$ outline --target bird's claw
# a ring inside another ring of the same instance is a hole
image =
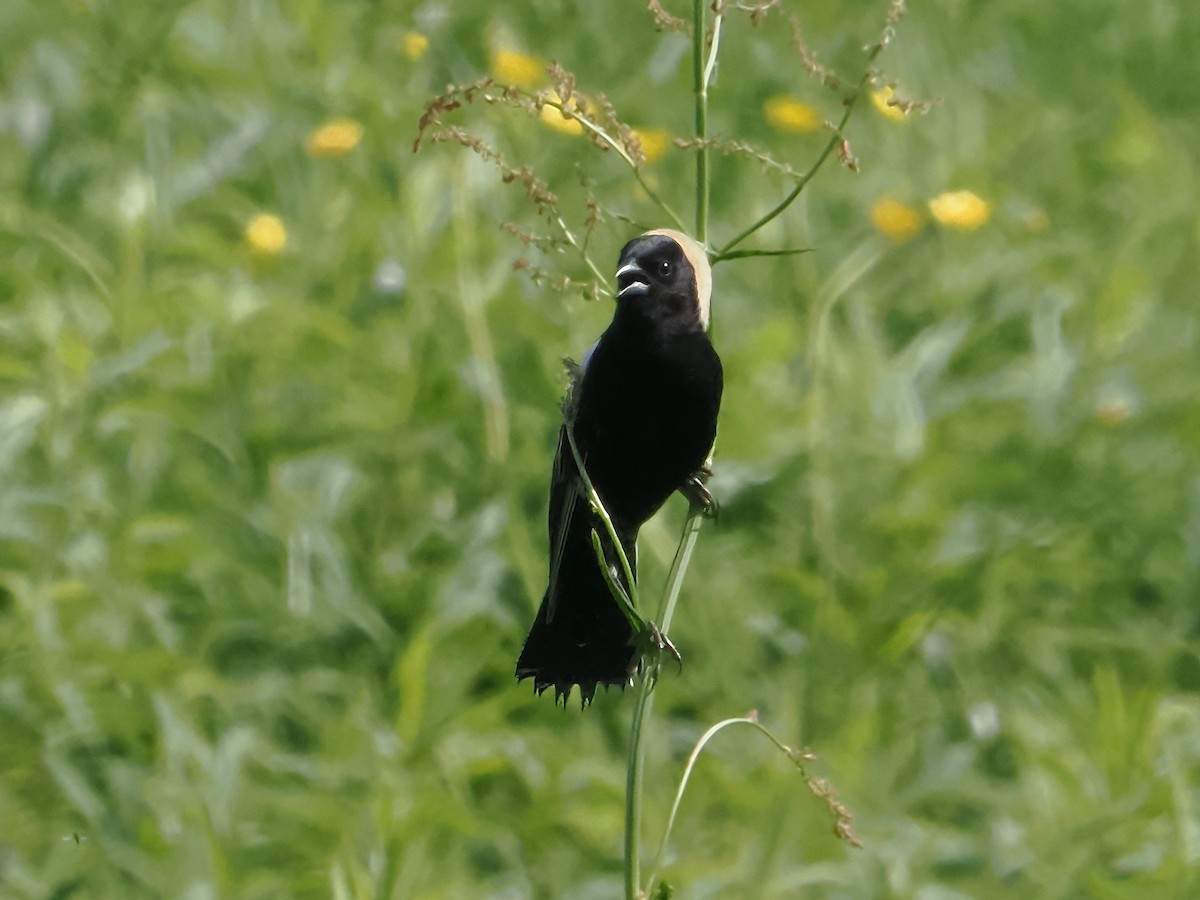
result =
[[[694,509],[697,509],[704,518],[716,520],[719,515],[719,503],[707,488],[705,483],[712,474],[712,469],[705,465],[690,476],[679,490],[688,500]]]
[[[674,644],[653,622],[647,621],[647,627],[648,639],[654,649],[660,654],[665,652],[675,660],[681,672],[682,668],[682,656]]]

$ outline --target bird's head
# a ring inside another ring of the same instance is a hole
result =
[[[628,242],[621,252],[616,273],[618,306],[635,306],[651,318],[707,330],[710,316],[711,270],[705,251],[696,241],[679,231],[661,229],[647,232]]]

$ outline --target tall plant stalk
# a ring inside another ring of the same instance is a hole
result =
[[[707,83],[704,63],[705,33],[705,0],[693,0],[692,55],[695,131],[698,142],[696,153],[696,232],[694,237],[702,246],[706,246],[709,205],[709,156],[707,144]]]
[[[643,666],[639,674],[630,731],[626,786],[624,855],[625,891],[627,900],[643,896],[640,873],[640,847],[645,754],[643,739],[647,722],[653,707],[653,694],[661,656],[655,656],[649,667]],[[707,248],[710,188],[707,124],[708,114],[708,88],[715,63],[720,31],[721,12],[715,13],[711,41],[707,39],[705,0],[692,0],[692,61],[696,150],[696,215],[695,240]],[[682,585],[704,518],[704,511],[693,502],[665,585],[657,620],[663,635],[668,633]]]

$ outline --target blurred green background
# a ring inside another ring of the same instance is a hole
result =
[[[686,39],[655,31],[642,3],[133,2],[5,0],[0,18],[0,897],[224,897],[611,898],[619,895],[624,749],[631,697],[610,691],[582,714],[512,682],[513,663],[544,586],[546,490],[567,354],[578,356],[606,324],[611,306],[534,284],[512,266],[527,249],[499,227],[510,219],[544,232],[517,188],[459,147],[410,150],[423,102],[449,82],[469,82],[504,60],[559,60],[636,127],[687,136],[692,116]],[[803,258],[727,262],[716,269],[715,336],[728,373],[715,482],[724,515],[703,533],[672,634],[686,661],[661,680],[650,740],[647,841],[654,843],[685,754],[707,724],[752,709],[784,739],[810,747],[856,819],[861,851],[841,843],[792,766],[750,732],[724,734],[701,762],[672,841],[667,875],[683,897],[1158,898],[1200,896],[1200,225],[1199,5],[1187,1],[929,0],[908,13],[879,63],[901,96],[941,100],[930,113],[896,121],[865,101],[848,127],[859,173],[831,164],[754,246],[813,246]],[[804,169],[827,136],[767,120],[772,97],[834,119],[841,99],[805,76],[780,16],[755,29],[734,13],[724,35],[711,127]],[[605,271],[638,224],[663,225],[616,159],[517,111],[479,106],[451,116],[548,180],[572,225],[582,223],[580,165],[607,211],[594,245]],[[852,79],[886,12],[881,5],[825,0],[793,5],[818,56]],[[788,181],[744,158],[716,156],[711,240],[720,245],[784,194]],[[643,532],[644,591],[661,585],[685,508],[676,500]],[[646,172],[678,209],[691,210],[693,169],[687,153],[668,149]],[[927,201],[970,190],[988,220],[938,223]],[[540,264],[582,278],[579,261],[563,255]]]

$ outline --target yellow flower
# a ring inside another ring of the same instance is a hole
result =
[[[956,230],[969,231],[975,230],[987,222],[990,216],[991,209],[989,203],[967,189],[940,194],[929,201],[929,208],[935,220],[942,225]]]
[[[315,159],[328,159],[343,156],[349,153],[360,143],[363,133],[363,126],[355,120],[347,118],[331,120],[309,134],[305,143],[308,154]]]
[[[1121,397],[1110,397],[1097,402],[1093,408],[1093,415],[1097,422],[1105,427],[1114,428],[1123,424],[1129,417],[1132,411],[1129,401]]]
[[[428,49],[429,45],[429,39],[423,34],[416,31],[406,31],[402,36],[402,50],[405,56],[411,61],[416,61],[422,57]]]
[[[277,256],[287,244],[287,233],[283,222],[277,215],[264,213],[256,216],[249,222],[245,229],[244,236],[252,251],[256,254],[263,256]]]
[[[823,124],[817,109],[786,94],[780,94],[772,97],[765,101],[763,108],[764,115],[769,125],[776,130],[785,133],[804,133],[818,130]]]
[[[565,134],[578,135],[583,133],[583,126],[575,119],[564,116],[558,108],[547,105],[541,109],[541,120],[554,129]],[[556,103],[562,102],[557,92],[551,92],[546,98]]]
[[[671,134],[664,129],[653,128],[649,129],[640,129],[634,128],[633,132],[640,142],[646,163],[652,163],[661,157],[671,145]]]
[[[906,112],[898,105],[888,103],[895,97],[894,89],[890,86],[885,86],[871,92],[871,99],[876,110],[889,119],[896,121],[906,121]]]
[[[537,58],[518,52],[503,50],[493,52],[491,63],[491,75],[498,82],[524,88],[532,88],[545,80],[545,67]]]
[[[904,243],[912,239],[921,229],[923,222],[921,214],[913,208],[890,197],[880,197],[872,206],[870,213],[873,224],[883,234],[897,243]]]

